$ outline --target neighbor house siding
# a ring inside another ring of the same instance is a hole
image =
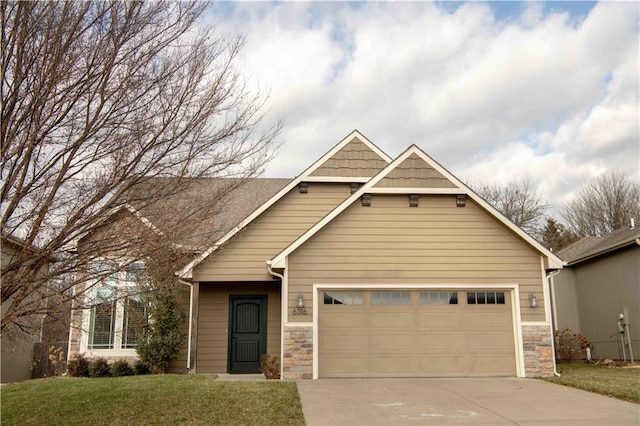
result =
[[[640,346],[640,247],[634,244],[626,248],[603,256],[568,267],[555,277],[556,293],[564,287],[575,286],[576,299],[561,299],[559,294],[557,307],[558,315],[558,325],[560,329],[567,327],[585,336],[593,345],[593,356],[597,358],[606,358],[621,359],[622,355],[619,349],[617,324],[618,316],[626,308],[630,317],[632,343],[636,360]],[[570,309],[577,304],[579,328],[564,313],[565,309]]]
[[[267,295],[267,353],[280,357],[281,318],[280,313],[281,302],[280,283],[268,282],[270,283],[201,283],[199,295],[199,311],[196,370],[199,373],[223,373],[228,371],[228,354],[229,300],[230,295]]]
[[[307,311],[311,314],[312,285],[322,283],[353,284],[519,284],[522,321],[544,321],[543,278],[540,255],[469,199],[465,208],[456,208],[454,196],[421,196],[418,208],[409,208],[407,195],[374,195],[371,207],[363,207],[356,202],[290,255],[288,260],[289,318],[291,322],[307,322],[312,320],[311,316],[292,316],[291,311],[298,293],[303,293],[307,302]],[[528,295],[532,291],[539,296],[540,308],[532,309],[528,307]]]
[[[267,272],[265,261],[271,258],[289,244],[343,200],[350,195],[350,187],[348,183],[340,184],[308,183],[308,193],[301,194],[296,186],[285,196],[252,222],[221,249],[214,253],[194,270],[194,280],[202,282],[209,281],[261,281],[273,279]]]

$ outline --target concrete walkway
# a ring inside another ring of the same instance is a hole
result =
[[[499,378],[463,379],[326,379],[302,381],[297,382],[305,419],[307,426],[322,425],[549,425],[640,425],[640,405],[611,398],[534,379]]]

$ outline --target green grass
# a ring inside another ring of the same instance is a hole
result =
[[[557,370],[562,376],[545,379],[551,382],[573,387],[637,403],[640,403],[640,368],[608,368],[595,365],[579,363],[558,363]]]
[[[66,424],[160,424],[287,425],[305,425],[296,385],[292,382],[215,382],[211,376],[201,375],[152,375],[101,379],[73,378],[55,378],[32,380],[20,383],[4,385],[1,390],[1,419],[3,425],[20,424]]]

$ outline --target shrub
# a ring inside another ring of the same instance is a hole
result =
[[[265,354],[261,358],[261,368],[263,373],[267,379],[280,379],[280,362],[279,357],[274,356]]]
[[[110,368],[110,372],[112,377],[130,376],[134,375],[134,371],[130,364],[125,360],[118,360],[113,363]]]
[[[100,357],[95,359],[90,363],[89,368],[89,377],[96,378],[105,377],[109,377],[111,373],[109,364],[106,359]]]
[[[89,377],[89,361],[81,354],[76,354],[67,364],[67,374],[71,377]]]
[[[554,333],[556,357],[559,360],[569,361],[580,360],[584,360],[586,357],[586,348],[592,348],[592,345],[586,337],[574,332],[567,328],[560,330],[558,330]]]
[[[148,365],[143,361],[141,359],[137,359],[139,360],[136,360],[133,366],[133,368],[135,375],[145,375],[150,374],[150,369]]]
[[[172,360],[177,358],[185,340],[185,336],[182,330],[186,317],[175,290],[175,289],[157,289],[146,294],[149,305],[149,315],[154,319],[148,325],[144,334],[139,341],[136,349],[138,355],[150,368],[152,373],[164,373]]]

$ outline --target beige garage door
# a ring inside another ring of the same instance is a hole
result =
[[[426,377],[481,376],[516,376],[516,371],[511,294],[506,290],[397,290],[341,291],[321,290],[319,312],[319,377]]]

